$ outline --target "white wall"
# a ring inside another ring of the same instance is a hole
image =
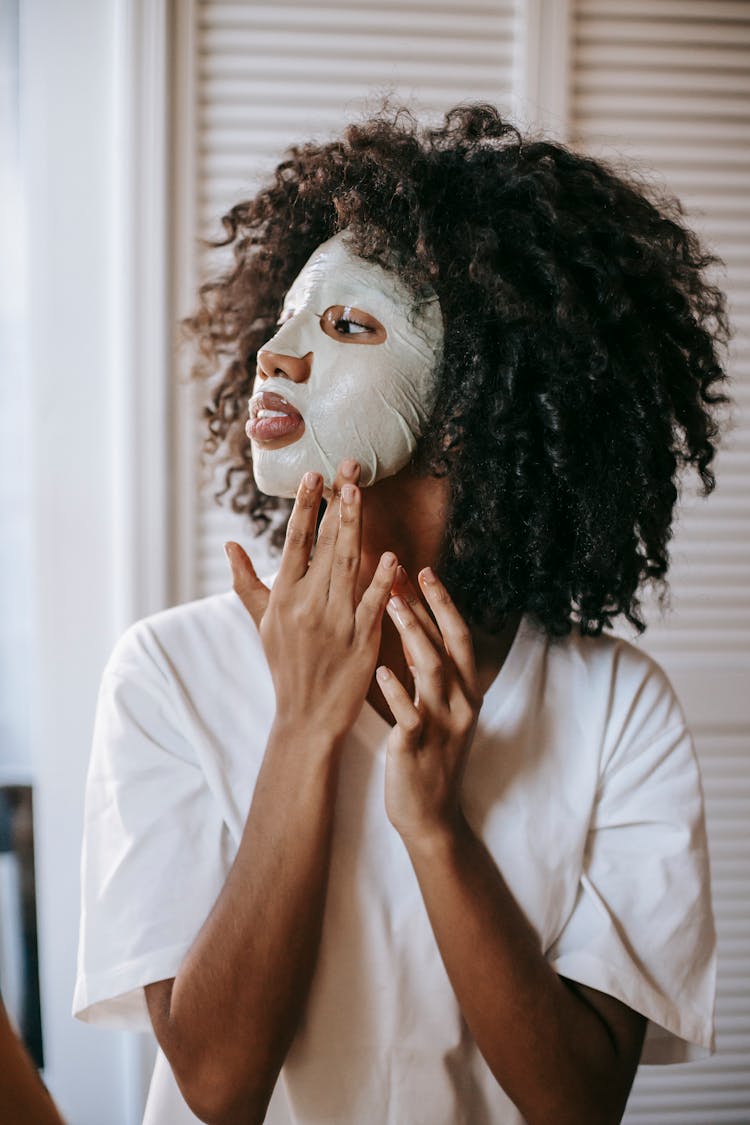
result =
[[[124,1125],[139,1119],[131,1103],[139,1099],[138,1081],[132,1081],[133,1045],[126,1037],[88,1028],[70,1018],[78,924],[79,866],[83,795],[96,693],[102,667],[120,625],[115,616],[119,602],[113,544],[116,520],[112,450],[117,449],[112,346],[114,324],[113,217],[115,103],[114,98],[116,0],[23,0],[21,11],[21,131],[28,223],[31,401],[32,516],[34,529],[32,572],[34,648],[32,757],[36,783],[35,819],[46,1080],[71,1125]]]
[[[28,623],[30,587],[28,579],[30,522],[29,515],[29,397],[24,346],[25,289],[23,281],[22,207],[18,158],[17,37],[18,0],[0,0],[0,574],[0,784],[27,784],[30,773],[28,738],[30,692]]]

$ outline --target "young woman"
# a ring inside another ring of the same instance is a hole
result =
[[[277,575],[262,581],[240,544],[228,543],[234,589],[136,622],[117,645],[103,676],[87,800],[81,959],[75,1009],[86,1020],[154,1029],[160,1048],[145,1120],[430,1125],[620,1121],[638,1061],[675,1062],[712,1049],[715,947],[699,772],[683,713],[665,674],[642,650],[603,631],[621,613],[640,630],[639,590],[664,581],[679,471],[691,464],[711,491],[726,322],[722,295],[704,278],[710,259],[680,221],[678,205],[654,202],[603,165],[552,143],[525,140],[489,106],[462,106],[431,131],[402,113],[350,127],[339,141],[294,149],[269,186],[224,219],[235,266],[207,287],[190,326],[202,349],[199,376],[220,369],[209,412],[209,447],[226,452],[232,504],[264,529],[271,511],[293,498]]]

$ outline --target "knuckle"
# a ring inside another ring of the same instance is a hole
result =
[[[471,634],[467,625],[463,621],[458,627],[456,627],[455,633],[456,639],[460,644],[464,645],[471,642]]]
[[[419,737],[422,731],[422,720],[418,715],[413,714],[405,718],[401,724],[405,734],[412,739]]]
[[[465,735],[471,730],[475,720],[475,715],[473,709],[468,706],[459,710],[456,715],[456,726],[460,734]]]
[[[331,531],[321,530],[320,534],[318,535],[317,544],[318,549],[328,550],[332,548],[336,541],[336,533]]]
[[[358,562],[357,557],[349,554],[337,554],[334,558],[334,567],[345,574],[350,574],[355,568]]]
[[[311,545],[311,534],[309,530],[294,523],[290,523],[287,528],[286,539],[287,544],[292,547],[302,547]]]
[[[390,578],[387,574],[379,576],[373,584],[373,597],[377,600],[378,604],[386,604],[391,595],[392,583]]]
[[[309,511],[316,507],[319,499],[312,493],[303,490],[298,496],[296,500],[296,507],[298,510]]]
[[[316,615],[312,612],[311,607],[304,603],[287,607],[287,613],[291,626],[296,632],[310,631],[317,628],[317,622]]]

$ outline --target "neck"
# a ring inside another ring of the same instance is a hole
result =
[[[361,570],[359,583],[362,591],[370,582],[382,553],[387,550],[393,551],[415,586],[419,571],[428,566],[435,568],[440,558],[448,515],[450,492],[447,478],[417,477],[408,467],[395,476],[388,478],[362,491],[363,517]]]
[[[442,552],[450,505],[450,485],[446,478],[418,477],[408,467],[395,476],[384,480],[362,491],[363,517],[361,562],[358,583],[360,597],[370,582],[383,552],[393,550],[414,585],[418,587],[418,573],[425,567],[437,568]],[[521,615],[512,613],[499,635],[490,635],[477,628],[471,629],[481,687],[483,692],[498,672],[510,647]],[[398,633],[386,613],[383,619],[383,630],[379,662],[386,663],[409,690],[413,687]],[[374,681],[367,699],[390,722],[389,711]]]

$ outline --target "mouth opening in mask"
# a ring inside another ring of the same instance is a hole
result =
[[[302,415],[283,397],[273,392],[262,391],[250,398],[249,407],[250,418],[245,428],[247,436],[253,441],[263,443],[280,439],[294,434],[304,426]]]

